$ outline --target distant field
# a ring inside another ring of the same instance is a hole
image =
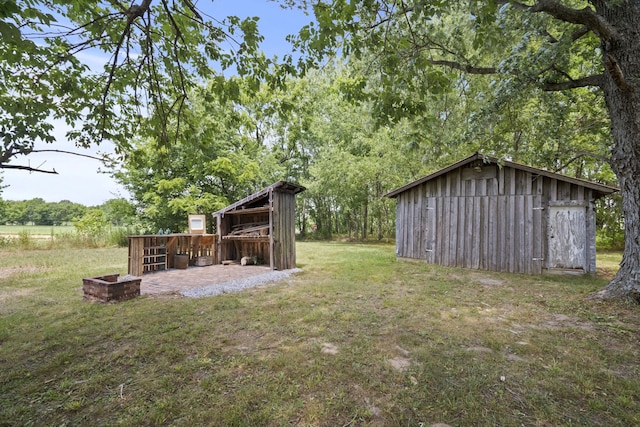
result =
[[[14,225],[0,225],[0,235],[19,235],[25,233],[35,236],[36,235],[45,235],[49,236],[52,234],[57,235],[71,233],[75,231],[75,227],[71,225],[57,226],[36,226]]]

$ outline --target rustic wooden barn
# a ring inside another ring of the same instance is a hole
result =
[[[245,256],[269,265],[273,269],[281,270],[295,268],[296,264],[295,237],[295,195],[305,190],[304,187],[283,181],[279,181],[264,189],[218,211],[213,214],[217,224],[218,246],[218,259],[222,262],[229,260],[239,260]]]
[[[417,259],[436,264],[486,270],[536,274],[549,270],[568,270],[595,273],[595,219],[594,200],[614,192],[616,188],[554,173],[507,161],[500,161],[477,153],[450,166],[391,192],[386,196],[397,200],[396,236],[396,253],[398,258]]]

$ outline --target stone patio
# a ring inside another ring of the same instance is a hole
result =
[[[202,287],[226,282],[271,272],[271,268],[267,266],[214,265],[201,267],[194,266],[184,269],[173,269],[144,274],[140,286],[140,293],[144,295],[147,294],[177,293],[189,289]]]

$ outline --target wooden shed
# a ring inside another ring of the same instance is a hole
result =
[[[239,260],[243,257],[248,257],[259,262],[269,264],[272,269],[281,270],[295,268],[296,264],[295,237],[295,210],[296,206],[295,195],[305,190],[302,186],[283,181],[279,181],[264,189],[218,211],[213,214],[217,225],[218,247],[218,259],[222,262],[229,260]]]
[[[398,258],[417,259],[436,264],[495,271],[538,274],[546,270],[568,270],[589,273],[595,272],[595,219],[594,200],[614,192],[616,188],[558,174],[508,161],[501,161],[477,153],[450,166],[391,192],[385,196],[397,199],[396,236],[396,254]]]

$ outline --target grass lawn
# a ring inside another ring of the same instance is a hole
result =
[[[626,304],[594,302],[585,298],[606,284],[604,277],[527,276],[491,273],[395,261],[394,246],[298,242],[298,265],[305,271],[275,285],[208,298],[144,297],[112,305],[82,301],[80,278],[114,272],[126,273],[127,249],[104,249],[52,251],[0,251],[0,425],[173,425],[428,426],[432,424],[524,426],[594,425],[621,426],[640,425],[640,308]],[[615,271],[616,255],[608,255],[603,275]]]

